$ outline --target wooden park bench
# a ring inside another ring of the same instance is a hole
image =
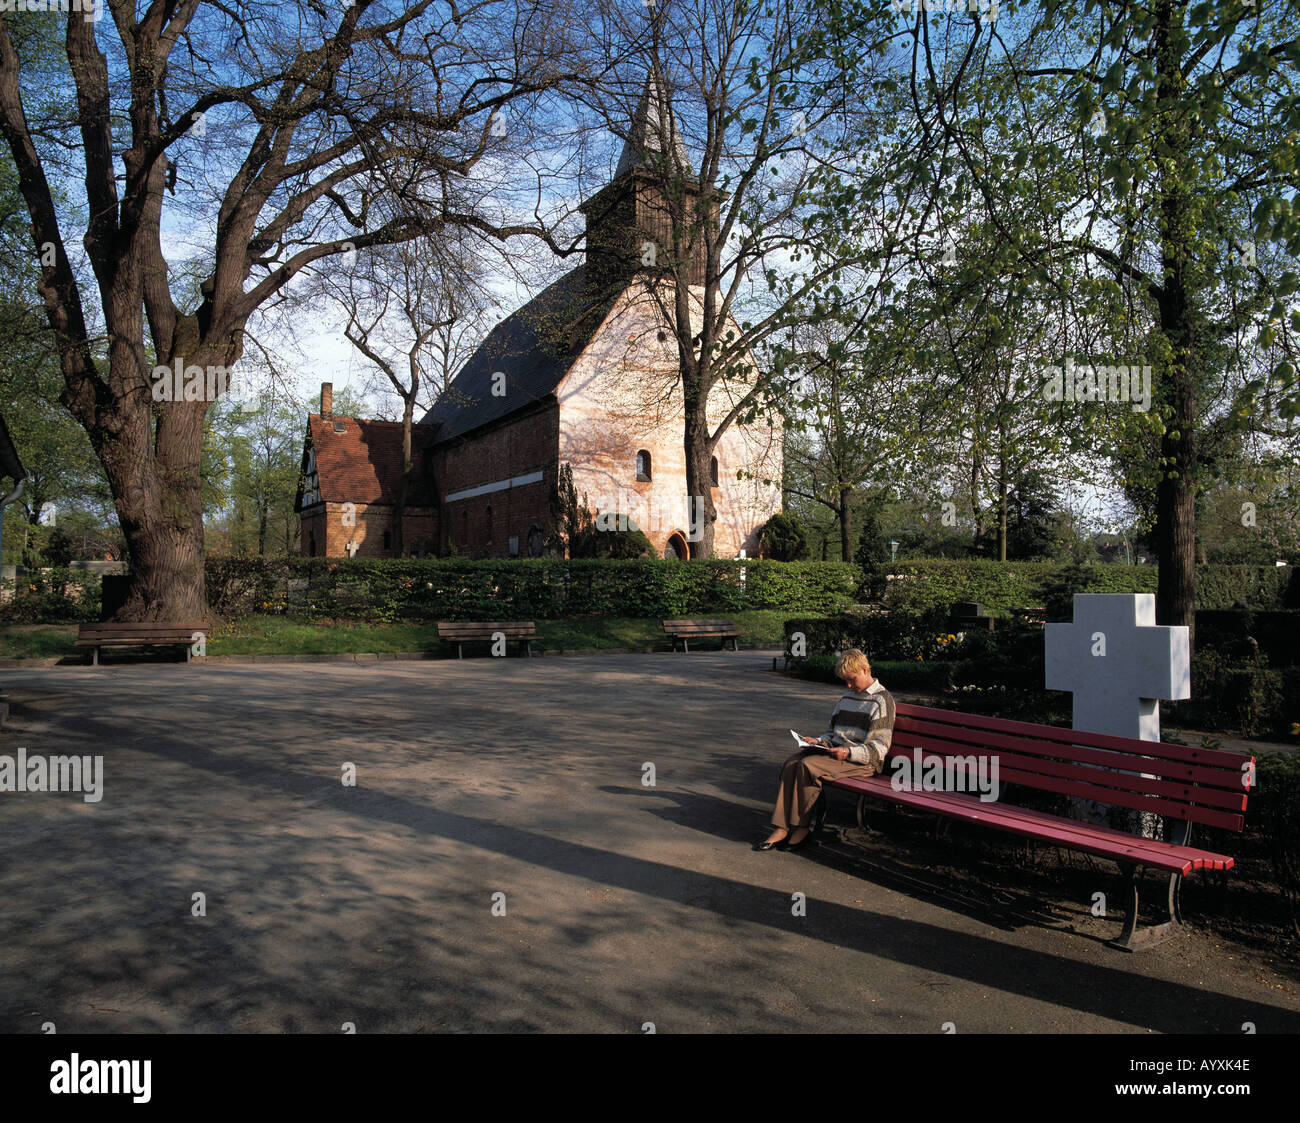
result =
[[[100,648],[105,647],[159,646],[184,646],[186,653],[186,663],[190,662],[196,634],[206,636],[206,627],[202,623],[110,622],[80,624],[75,646],[92,646],[92,666],[99,666]]]
[[[676,643],[680,639],[683,645],[683,652],[689,652],[689,639],[710,638],[720,638],[724,650],[727,640],[731,641],[733,651],[737,649],[738,632],[733,622],[727,619],[679,619],[662,621],[663,630],[671,636],[672,650],[676,651]]]
[[[1125,738],[898,703],[890,752],[883,773],[870,778],[826,780],[827,786],[857,794],[860,826],[868,797],[1114,860],[1125,877],[1127,910],[1121,935],[1111,944],[1132,952],[1172,934],[1182,922],[1178,896],[1181,878],[1199,869],[1229,870],[1235,859],[1189,846],[1193,823],[1240,832],[1243,828],[1248,789],[1254,778],[1254,759],[1224,751]],[[989,779],[996,759],[998,782],[1153,813],[1165,818],[1165,841],[1000,802],[981,802],[976,785],[980,757],[988,757],[983,778]],[[1169,875],[1167,922],[1138,931],[1139,880],[1145,868]],[[946,787],[966,790],[929,791],[915,781],[918,751],[922,762],[931,758],[955,762],[945,766]],[[894,773],[914,779],[895,790]],[[905,772],[897,763],[903,756],[914,764]]]
[[[535,622],[529,621],[507,622],[440,622],[437,626],[439,639],[446,643],[454,643],[457,648],[457,658],[463,658],[463,644],[471,642],[494,642],[500,634],[507,640],[522,640],[525,645],[525,654],[531,657],[531,641],[537,637]]]

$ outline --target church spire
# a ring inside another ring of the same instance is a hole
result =
[[[661,77],[652,72],[648,77],[631,122],[631,127],[615,172],[615,180],[632,170],[664,171],[661,161],[666,145],[669,150],[668,168],[691,175],[690,160]]]
[[[661,75],[650,73],[634,112],[613,180],[579,207],[587,221],[587,279],[593,295],[625,286],[639,273],[676,276],[673,258],[675,215],[679,226],[692,223],[700,189]],[[704,284],[703,231],[684,231],[691,263],[689,272],[690,284]]]

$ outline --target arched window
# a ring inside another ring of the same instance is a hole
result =
[[[316,556],[317,551],[316,548],[316,539],[314,530],[309,532],[309,556]]]
[[[715,487],[719,486],[719,469],[717,457],[715,456],[710,459],[710,478],[711,486]]]
[[[383,549],[386,551],[391,550],[391,531],[385,530],[383,533]]]
[[[649,452],[645,450],[639,450],[636,454],[636,480],[639,482],[649,482],[651,479],[651,457]]]
[[[690,556],[689,547],[682,535],[674,532],[669,538],[665,546],[664,556],[665,560],[689,560]]]
[[[535,523],[529,529],[527,537],[527,546],[529,557],[541,557],[544,549],[544,533],[542,527]]]
[[[489,502],[486,507],[485,518],[485,543],[490,544],[493,540],[492,506]]]

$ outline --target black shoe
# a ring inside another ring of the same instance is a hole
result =
[[[785,837],[775,842],[770,842],[764,841],[759,843],[755,843],[752,848],[755,851],[784,850],[788,849],[788,843],[789,833]]]
[[[808,847],[810,843],[814,843],[814,837],[811,829],[801,842],[794,844],[789,844],[787,835],[787,845],[784,847],[790,852],[797,853]]]

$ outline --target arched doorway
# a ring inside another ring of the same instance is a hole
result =
[[[664,555],[665,559],[684,560],[690,560],[690,547],[681,532],[675,532],[668,538],[665,548]]]

